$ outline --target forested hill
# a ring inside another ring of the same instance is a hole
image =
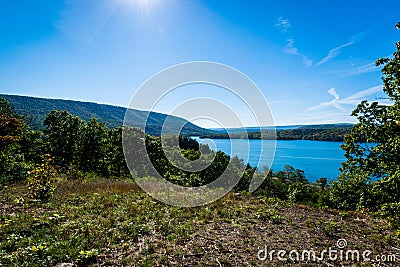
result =
[[[248,132],[246,128],[238,128],[235,132],[235,128],[231,132],[230,136],[225,132],[220,130],[218,134],[210,134],[202,135],[201,138],[224,139],[232,138],[243,139],[266,139],[289,140],[307,140],[330,141],[343,141],[346,134],[349,134],[354,124],[344,123],[340,124],[332,124],[310,125],[304,125],[294,126],[290,129],[288,126],[280,127],[281,126],[276,127],[276,134],[273,133],[271,129],[265,128],[267,127],[262,128],[263,136],[261,134],[260,130],[256,131],[252,128]]]
[[[71,114],[79,117],[87,121],[91,118],[95,118],[99,121],[104,122],[109,128],[121,126],[127,109],[122,107],[96,103],[57,99],[52,99],[13,95],[0,94],[0,96],[7,100],[15,110],[15,112],[25,117],[28,124],[31,128],[36,129],[41,128],[44,118],[53,110],[66,110]],[[131,109],[129,113],[130,122],[129,126],[141,127],[148,116],[146,132],[151,135],[160,135],[163,124],[168,116],[168,124],[165,129],[165,133],[176,133],[176,130],[181,128],[182,125],[185,125],[181,133],[186,135],[190,135],[194,136],[198,135],[215,133],[215,131],[202,128],[187,121],[181,118],[164,114],[153,112],[144,111]]]

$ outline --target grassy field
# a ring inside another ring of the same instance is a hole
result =
[[[126,181],[99,179],[85,182],[73,181],[60,181],[54,194],[48,203],[18,203],[27,190],[26,184],[0,188],[0,266],[55,266],[61,263],[72,263],[76,266],[400,266],[400,232],[389,228],[385,221],[373,218],[361,212],[348,212],[332,210],[321,210],[308,206],[259,197],[245,193],[238,194],[230,193],[222,199],[210,205],[193,208],[182,208],[165,205],[153,199],[141,191],[135,183]],[[280,261],[277,255],[278,250],[292,251],[314,250],[319,258],[321,252],[330,248],[338,250],[338,239],[345,239],[348,245],[341,250],[360,250],[360,261],[344,260],[330,261],[327,255],[320,261],[294,260]],[[269,253],[276,249],[271,261],[269,254],[266,260],[260,260],[258,256],[263,257],[266,245]],[[363,262],[362,253],[367,250],[372,251],[369,262]],[[378,255],[387,262],[376,262]]]

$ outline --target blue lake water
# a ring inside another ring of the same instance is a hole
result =
[[[279,140],[275,141],[267,140],[215,139],[205,139],[193,138],[201,143],[209,145],[211,149],[222,151],[232,156],[237,156],[247,162],[252,166],[257,166],[261,172],[263,166],[272,162],[272,170],[275,171],[283,170],[284,165],[290,165],[297,169],[304,170],[307,178],[311,183],[322,177],[326,177],[329,180],[336,180],[339,173],[338,169],[341,167],[341,163],[345,161],[344,152],[340,147],[343,142],[310,141],[306,140]],[[273,151],[276,146],[275,153],[272,161]]]

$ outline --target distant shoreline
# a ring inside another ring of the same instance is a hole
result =
[[[334,141],[343,142],[346,135],[349,134],[352,128],[352,125],[343,125],[343,126],[320,128],[314,128],[311,126],[304,126],[299,128],[293,129],[272,131],[254,132],[249,132],[233,133],[207,134],[199,136],[200,138],[221,139],[239,139],[272,140],[299,140],[322,141]]]

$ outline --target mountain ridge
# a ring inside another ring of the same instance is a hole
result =
[[[123,125],[125,116],[128,118],[127,125],[144,129],[149,135],[161,135],[163,126],[168,117],[168,120],[163,133],[178,133],[177,130],[182,128],[181,134],[189,136],[196,136],[226,134],[228,130],[231,134],[252,133],[274,129],[278,132],[282,132],[294,130],[306,130],[333,129],[352,126],[354,124],[348,123],[320,124],[305,124],[277,126],[246,127],[228,128],[215,128],[207,129],[196,125],[182,118],[166,114],[122,107],[109,104],[102,104],[78,100],[47,98],[29,96],[6,94],[0,94],[0,96],[10,102],[11,106],[15,109],[16,113],[25,117],[28,125],[33,129],[38,130],[43,126],[43,122],[48,113],[53,110],[64,110],[87,121],[91,118],[95,118],[99,121],[105,123],[108,128],[118,127]]]
[[[124,122],[125,115],[128,114],[125,124],[131,126],[145,129],[145,132],[151,135],[161,135],[162,130],[166,133],[177,133],[177,130],[182,128],[181,134],[196,136],[206,134],[215,133],[215,131],[203,128],[192,123],[182,118],[157,112],[153,112],[134,109],[130,109],[118,106],[114,106],[109,104],[100,104],[92,102],[73,100],[45,98],[28,96],[5,94],[0,94],[0,96],[6,99],[15,110],[16,113],[23,116],[26,120],[28,125],[32,128],[38,130],[43,126],[43,122],[48,113],[53,110],[65,110],[71,114],[79,117],[86,121],[91,118],[95,118],[99,121],[105,123],[107,127],[112,128],[122,126]],[[165,122],[167,122],[164,128],[162,129]]]

